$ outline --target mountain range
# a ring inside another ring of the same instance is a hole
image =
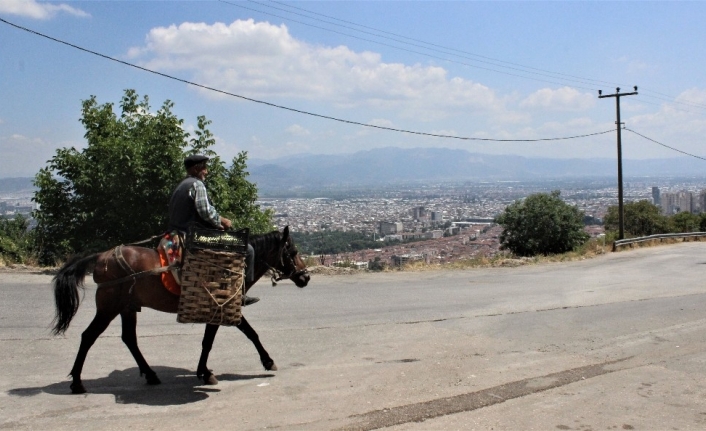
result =
[[[288,190],[342,186],[360,186],[428,181],[445,182],[501,180],[527,180],[596,177],[617,177],[617,158],[577,159],[532,158],[519,156],[479,154],[457,149],[423,148],[406,149],[388,147],[339,155],[325,155],[299,154],[271,160],[252,159],[247,161],[251,181],[256,183],[261,191]],[[688,156],[668,159],[623,160],[623,177],[706,177],[706,162]]]
[[[472,153],[465,150],[437,148],[419,148],[407,149],[388,147],[346,154],[330,155],[299,154],[273,159],[249,159],[247,163],[250,174],[249,180],[255,183],[262,194],[346,187],[359,187],[424,182],[497,181],[505,180],[512,181],[554,179],[589,178],[617,178],[617,162],[615,158],[573,159],[535,158],[507,155],[493,155]],[[654,178],[675,177],[706,177],[706,162],[692,157],[678,157],[669,159],[623,160],[623,178],[650,177]],[[32,189],[32,178],[0,178],[0,192],[9,192],[21,189]]]

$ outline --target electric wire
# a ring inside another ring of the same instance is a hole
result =
[[[532,139],[503,139],[468,137],[428,133],[362,123],[314,113],[267,102],[232,93],[207,86],[159,72],[99,53],[18,25],[1,18],[0,21],[16,28],[96,56],[163,77],[197,87],[257,103],[302,114],[349,124],[396,132],[441,138],[447,138],[474,141],[509,142],[533,142],[566,140],[600,135],[613,132],[614,130],[564,137]],[[695,155],[657,141],[624,126],[623,129],[661,146],[676,152],[692,157],[706,161],[705,157]]]
[[[474,61],[526,73],[557,79],[563,79],[584,84],[593,85],[602,84],[606,85],[621,86],[615,83],[551,71],[488,57],[428,42],[360,24],[311,11],[303,8],[277,1],[271,0],[270,2],[318,16],[352,25],[431,46],[431,48],[413,43],[335,23],[254,0],[247,1],[266,7],[318,21],[401,43]],[[225,0],[218,1],[237,7],[261,13],[331,32],[401,50],[463,65],[522,78],[560,85],[567,85],[566,82],[549,81],[515,74],[448,59],[387,44],[382,42],[366,39],[329,29],[317,26],[290,18],[251,8]],[[676,97],[642,87],[641,95],[674,104],[706,110],[706,104],[685,100],[675,100]],[[453,51],[485,60],[480,60],[446,51]],[[697,112],[686,109],[679,109],[688,112],[703,114],[705,112]],[[584,90],[596,90],[593,88],[574,86]],[[497,63],[509,64],[516,67],[505,66]]]
[[[272,107],[297,113],[348,124],[402,133],[432,137],[472,141],[509,142],[532,142],[565,140],[581,138],[600,135],[612,132],[614,130],[609,130],[600,132],[563,137],[531,139],[500,139],[490,138],[468,137],[421,132],[363,123],[315,113],[272,103],[240,95],[211,87],[150,69],[122,60],[64,41],[25,27],[15,24],[0,17],[0,21],[13,27],[84,52],[131,67],[140,70],[196,87]]]
[[[635,134],[647,140],[664,147],[669,149],[683,154],[689,156],[702,160],[706,160],[706,158],[689,153],[670,146],[659,142],[655,140],[637,132],[631,129],[625,127],[622,129]]]

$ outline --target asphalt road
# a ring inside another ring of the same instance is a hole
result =
[[[83,375],[88,395],[70,395],[68,375],[83,331],[92,317],[94,285],[89,282],[85,299],[65,337],[51,337],[49,329],[53,314],[53,296],[48,275],[1,272],[0,282],[0,429],[94,430],[250,430],[270,428],[289,430],[599,430],[705,430],[706,422],[706,243],[687,243],[610,254],[579,262],[445,272],[365,274],[350,276],[314,276],[309,286],[300,290],[287,281],[273,287],[261,280],[255,291],[262,300],[244,311],[280,370],[265,372],[251,343],[233,327],[220,329],[209,363],[221,383],[203,387],[195,377],[203,326],[178,324],[174,316],[146,309],[138,314],[138,334],[141,350],[164,384],[148,387],[120,338],[120,322],[116,320],[89,352]]]

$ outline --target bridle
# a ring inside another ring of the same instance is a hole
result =
[[[298,270],[294,259],[298,252],[295,247],[294,253],[287,252],[290,243],[286,243],[280,250],[279,255],[280,264],[282,268],[286,268],[285,259],[286,259],[291,271],[287,274],[283,271],[266,263],[268,269],[271,273],[271,281],[273,286],[276,286],[277,282],[286,279],[290,279],[294,277],[308,274],[308,270],[305,268],[302,270]]]

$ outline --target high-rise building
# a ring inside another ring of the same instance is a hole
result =
[[[424,206],[420,206],[412,208],[412,213],[413,219],[418,220],[420,220],[426,217],[426,212]]]
[[[660,194],[660,190],[659,187],[652,187],[652,192],[653,204],[657,206],[661,206]]]
[[[400,222],[380,222],[379,226],[379,230],[382,235],[388,235],[400,233],[403,231],[403,224]]]
[[[706,213],[706,190],[701,190],[701,193],[699,193],[699,212]]]
[[[681,191],[676,193],[665,193],[661,195],[662,211],[663,215],[672,215],[681,212],[691,212],[695,209],[693,194],[687,191]]]

